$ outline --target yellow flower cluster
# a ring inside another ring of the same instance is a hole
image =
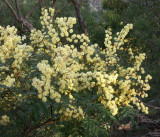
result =
[[[56,110],[55,113],[56,114],[61,114],[61,120],[72,119],[72,118],[76,119],[81,120],[84,118],[84,114],[82,109],[80,106],[78,109],[73,106],[69,105],[69,108],[65,109],[63,108],[57,112]]]
[[[32,30],[30,37],[31,45],[29,46],[22,44],[21,37],[16,35],[17,30],[13,27],[8,27],[6,28],[0,27],[0,35],[1,33],[0,42],[1,43],[0,50],[0,61],[4,63],[9,59],[13,58],[15,60],[11,63],[13,74],[6,76],[4,72],[0,74],[5,77],[0,84],[6,85],[10,87],[14,84],[17,73],[19,74],[24,57],[26,59],[34,52],[32,47],[36,47],[34,53],[35,54],[46,54],[51,59],[47,60],[43,60],[37,64],[37,68],[41,73],[40,78],[36,77],[32,79],[32,85],[38,92],[38,97],[45,103],[49,97],[57,103],[61,103],[62,105],[61,109],[56,113],[61,115],[61,119],[70,119],[74,118],[79,119],[83,119],[85,115],[84,113],[83,106],[77,106],[78,99],[74,96],[77,93],[91,92],[94,88],[99,89],[92,94],[98,94],[99,96],[96,101],[102,103],[113,115],[117,115],[121,106],[130,106],[135,105],[144,112],[148,114],[148,108],[143,105],[139,98],[149,96],[144,92],[150,89],[148,82],[152,77],[148,74],[143,81],[140,73],[145,74],[144,68],[141,68],[141,63],[145,58],[145,54],[134,55],[131,48],[126,52],[134,62],[132,65],[128,64],[128,67],[122,65],[124,61],[121,54],[124,49],[123,44],[129,41],[125,38],[129,31],[134,26],[131,24],[127,24],[117,35],[114,39],[114,43],[113,44],[112,31],[110,28],[106,30],[106,35],[104,44],[106,48],[102,50],[97,44],[89,45],[90,41],[89,37],[83,34],[73,34],[73,25],[76,24],[76,19],[71,17],[67,18],[54,18],[54,9],[50,9],[48,10],[43,8],[41,18],[42,30]],[[2,66],[1,69],[10,69],[9,66]],[[68,104],[63,100],[63,96],[69,102]],[[78,43],[79,48],[75,48]]]
[[[144,106],[138,98],[138,97],[147,97],[146,90],[149,90],[150,87],[147,81],[152,78],[149,76],[146,77],[144,82],[139,74],[140,69],[143,75],[145,73],[144,68],[140,68],[141,63],[145,58],[145,54],[140,54],[136,56],[133,54],[132,49],[128,49],[128,54],[134,61],[133,65],[128,68],[120,65],[121,59],[118,53],[124,50],[122,46],[125,42],[129,42],[125,38],[129,31],[129,30],[133,28],[133,24],[127,24],[120,33],[119,31],[114,39],[114,43],[112,43],[112,33],[110,27],[106,32],[106,36],[104,44],[107,47],[103,50],[98,47],[98,44],[91,45],[89,46],[90,41],[88,37],[83,34],[82,35],[70,34],[74,32],[72,31],[73,26],[76,22],[76,18],[56,18],[54,23],[58,24],[54,26],[51,22],[46,23],[42,23],[43,27],[48,29],[48,32],[41,31],[36,29],[31,35],[32,44],[37,44],[37,47],[41,47],[42,44],[49,48],[43,51],[52,56],[51,57],[52,64],[51,67],[47,61],[43,61],[37,65],[38,69],[42,72],[41,80],[34,78],[33,81],[33,86],[37,89],[39,94],[38,97],[41,98],[45,103],[47,96],[58,101],[55,102],[59,103],[62,96],[67,96],[71,103],[76,100],[72,93],[77,92],[82,92],[86,89],[91,90],[95,87],[99,87],[98,88],[97,94],[102,94],[98,99],[113,115],[117,114],[120,106],[131,106],[131,103],[135,104],[140,110],[141,108],[143,112],[148,113],[148,108]],[[60,114],[66,117],[68,116],[76,118],[76,116],[72,115],[71,111],[74,111],[75,108],[71,110],[69,109],[63,110],[65,109],[60,110]],[[42,11],[44,16],[40,17],[43,21],[49,19],[49,13],[43,9]],[[79,43],[80,47],[80,50],[77,49],[73,43]],[[58,43],[61,38],[65,41],[64,45]],[[41,42],[39,41],[39,37],[46,39]],[[56,89],[55,84],[58,85],[58,90]],[[83,109],[79,112],[83,113]],[[51,79],[54,79],[53,83]],[[63,100],[60,101],[63,103]]]
[[[47,60],[43,60],[41,64],[40,62],[37,66],[38,68],[42,73],[43,75],[41,77],[42,81],[38,80],[40,79],[34,78],[33,81],[32,85],[36,88],[37,88],[39,95],[38,93],[38,97],[42,99],[45,103],[47,100],[46,96],[48,96],[50,94],[51,99],[55,99],[55,100],[58,104],[60,101],[61,95],[57,92],[55,91],[53,86],[50,85],[51,81],[50,79],[51,79],[52,70],[48,64],[47,65],[48,61]]]
[[[10,87],[14,84],[15,80],[15,78],[12,78],[8,75],[4,81],[3,80],[2,84],[8,87]]]
[[[0,62],[4,64],[5,64],[0,67],[1,72],[0,75],[3,80],[0,81],[0,84],[2,84],[9,87],[13,86],[13,85],[15,82],[15,77],[16,77],[21,74],[20,73],[22,65],[23,59],[25,59],[27,60],[33,50],[33,48],[32,47],[25,44],[22,44],[22,40],[25,36],[22,38],[21,37],[17,35],[17,29],[14,27],[7,26],[6,28],[0,26]],[[12,70],[10,75],[7,75],[6,76],[5,71],[9,71],[7,70]]]
[[[110,131],[110,125],[108,124],[103,124],[104,129]]]
[[[10,121],[8,116],[7,115],[3,115],[1,118],[0,123],[2,125],[7,125],[9,122]]]

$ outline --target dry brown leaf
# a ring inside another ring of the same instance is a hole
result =
[[[123,124],[119,126],[118,130],[131,130],[131,121],[127,124]]]

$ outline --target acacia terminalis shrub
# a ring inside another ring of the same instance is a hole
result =
[[[56,134],[57,132],[66,136],[73,135],[98,135],[103,133],[106,135],[110,130],[111,122],[124,114],[124,108],[134,109],[135,106],[144,113],[148,114],[148,108],[146,108],[140,98],[148,97],[146,91],[151,88],[147,81],[151,79],[150,75],[145,76],[145,71],[141,64],[145,57],[145,53],[135,54],[133,53],[131,48],[125,48],[125,43],[129,42],[126,37],[129,32],[129,30],[133,28],[133,24],[128,24],[119,32],[117,32],[116,37],[112,38],[112,32],[110,27],[105,32],[106,34],[104,43],[106,48],[102,50],[97,44],[90,45],[90,40],[85,34],[74,34],[73,25],[76,24],[76,18],[70,17],[54,18],[54,9],[49,8],[49,10],[42,8],[42,16],[40,17],[42,26],[42,30],[32,30],[30,37],[30,42],[24,44],[25,36],[21,37],[17,35],[17,28],[8,26],[6,27],[0,27],[0,66],[0,89],[1,99],[0,107],[2,111],[0,124],[4,127],[0,132],[7,135],[5,136],[21,135],[26,136]],[[6,128],[9,132],[5,133]]]

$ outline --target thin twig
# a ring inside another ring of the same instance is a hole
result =
[[[16,6],[17,12],[19,19],[22,19],[23,18],[22,15],[18,2],[18,0],[15,0],[15,4]]]

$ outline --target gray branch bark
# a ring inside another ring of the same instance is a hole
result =
[[[55,9],[56,1],[58,0],[53,0],[53,3],[51,7]]]
[[[75,8],[76,12],[76,13],[80,27],[82,31],[82,34],[83,32],[86,36],[87,34],[86,24],[82,17],[81,11],[80,10],[80,6],[78,2],[78,0],[71,0]]]
[[[37,9],[41,4],[44,0],[39,0],[37,4],[27,13],[25,17],[24,18],[21,12],[20,6],[19,5],[18,0],[13,0],[15,1],[12,0],[13,4],[15,4],[16,10],[17,11],[14,10],[12,6],[8,1],[9,0],[3,0],[3,1],[7,6],[14,16],[16,20],[22,24],[24,25],[22,26],[25,26],[30,32],[33,28],[34,29],[33,25],[27,20],[29,16],[33,13],[33,10],[34,12],[36,8]]]

